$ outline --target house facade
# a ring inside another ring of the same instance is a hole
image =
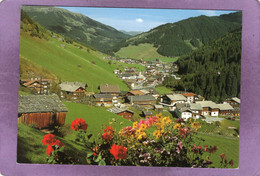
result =
[[[115,108],[111,108],[106,111],[108,111],[116,114],[124,118],[129,120],[133,120],[134,112],[130,110],[127,109],[114,107]]]
[[[85,96],[86,95],[87,83],[77,82],[63,82],[60,84],[61,92],[61,98],[64,98],[70,100],[78,100]]]
[[[170,111],[174,111],[176,107],[175,104],[178,103],[185,103],[187,100],[187,98],[181,94],[171,94],[169,95],[163,95],[160,100],[160,104],[166,106],[168,106]]]
[[[97,105],[98,106],[109,107],[113,106],[113,105],[118,103],[118,99],[117,96],[109,94],[95,94],[93,95],[94,99],[94,100]]]
[[[128,103],[141,106],[146,107],[152,108],[156,103],[156,99],[151,95],[141,95],[139,96],[128,96],[126,99],[126,103]]]

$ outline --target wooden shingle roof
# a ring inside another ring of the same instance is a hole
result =
[[[56,94],[52,94],[54,95],[23,95],[19,96],[18,111],[18,113],[32,113],[51,112],[55,111],[58,112],[67,112],[68,110],[67,108],[62,102]]]
[[[100,86],[100,92],[103,93],[120,93],[120,90],[118,85],[114,85],[105,84],[101,85]]]

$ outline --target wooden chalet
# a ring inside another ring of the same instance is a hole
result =
[[[149,107],[152,108],[156,103],[156,99],[151,95],[141,95],[139,96],[128,96],[126,99],[126,103],[129,103],[145,107]]]
[[[228,115],[232,115],[233,113],[234,108],[229,104],[218,104],[219,110],[219,115],[223,115],[224,116]]]
[[[51,85],[52,81],[51,79],[46,79],[37,78],[33,79],[21,79],[20,82],[21,85],[32,90],[33,90],[37,91],[35,92],[39,94],[44,94],[49,93],[49,89]]]
[[[151,118],[152,116],[152,112],[150,111],[144,111],[142,112],[144,117],[147,118]]]
[[[240,107],[240,99],[236,97],[233,98],[229,99],[228,98],[227,103],[229,103],[233,108],[237,107]]]
[[[191,109],[190,108],[188,104],[182,103],[176,103],[176,107],[174,111],[178,118],[181,118],[185,120],[185,121],[190,118],[192,118],[192,114],[193,114]]]
[[[187,98],[181,94],[170,94],[168,95],[164,95],[161,97],[160,104],[166,106],[168,106],[170,111],[174,111],[175,109],[175,104],[178,103],[185,103],[187,100]]]
[[[35,124],[38,129],[46,128],[57,125],[64,125],[66,116],[66,114],[68,110],[65,105],[64,105],[56,94],[52,94],[54,95],[23,95],[19,96],[18,111],[18,123],[24,123],[28,125],[31,124]]]
[[[115,105],[118,101],[116,96],[109,94],[94,94],[93,96],[97,105],[99,106],[108,107],[113,106],[114,103]]]
[[[154,105],[154,110],[156,110],[158,112],[162,112],[163,110],[163,106],[161,105]]]
[[[77,82],[63,82],[60,84],[61,92],[61,97],[64,98],[68,99],[69,100],[77,100],[83,97],[84,95],[85,97],[87,87],[88,87],[87,83]]]
[[[118,85],[114,85],[104,84],[99,86],[100,90],[100,93],[103,94],[120,95],[118,94],[120,94],[120,90]]]
[[[128,92],[126,92],[128,93],[124,95],[127,96],[135,96],[140,95],[144,95],[146,94],[139,90],[132,90]]]
[[[195,101],[195,97],[198,96],[194,93],[190,93],[192,92],[188,93],[183,93],[181,94],[187,98],[187,102],[190,103],[196,102]]]
[[[196,104],[200,104],[200,105],[202,108],[202,113],[200,114],[204,115],[217,116],[218,116],[219,112],[219,106],[215,103],[211,101],[197,101]]]
[[[108,111],[116,114],[124,118],[129,120],[133,120],[133,118],[134,112],[127,109],[120,108],[116,107],[112,108],[111,108],[106,111]]]

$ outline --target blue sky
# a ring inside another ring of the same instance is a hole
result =
[[[80,13],[89,17],[104,24],[114,27],[118,30],[133,31],[148,31],[153,28],[166,23],[171,23],[179,21],[185,19],[202,15],[211,16],[217,16],[223,14],[227,14],[236,11],[231,11],[209,10],[186,10],[164,9],[148,9],[126,8],[103,8],[81,7],[58,7],[61,8],[66,9],[72,12]]]

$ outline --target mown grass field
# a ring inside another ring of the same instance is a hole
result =
[[[157,92],[161,95],[170,93],[174,93],[172,90],[163,86],[159,86],[155,88]]]
[[[143,59],[149,61],[150,61],[154,60],[159,59],[164,62],[173,62],[177,61],[177,58],[173,58],[167,57],[161,55],[157,52],[157,48],[156,48],[151,44],[145,43],[147,44],[140,44],[137,46],[130,45],[126,47],[121,48],[118,52],[114,53],[118,56],[122,58],[126,58]]]
[[[121,90],[128,90],[127,84],[125,84],[113,74],[113,67],[111,66],[98,56],[102,56],[98,53],[96,57],[95,52],[88,52],[86,48],[80,49],[70,44],[63,43],[62,41],[58,41],[52,38],[48,41],[42,40],[37,38],[33,38],[24,34],[20,37],[20,55],[25,58],[40,66],[49,71],[63,81],[72,81],[87,82],[88,85],[91,91],[97,91],[99,85],[107,83],[110,84],[118,84]],[[65,45],[65,48],[64,48],[60,45]]]

